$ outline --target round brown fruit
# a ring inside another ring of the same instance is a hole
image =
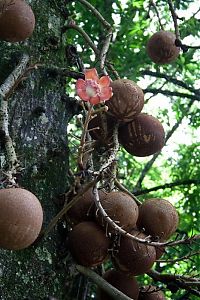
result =
[[[114,263],[120,270],[134,276],[143,274],[149,271],[153,265],[156,259],[156,251],[154,246],[150,246],[146,244],[142,243],[140,243],[129,238],[123,236],[120,240],[120,245],[113,257]],[[148,236],[138,231],[135,230],[130,233],[138,238],[143,239],[144,239]]]
[[[25,1],[21,0],[12,0],[14,1],[6,0],[0,0],[0,39],[5,41],[12,42],[18,42],[23,41],[27,38],[31,36],[35,26],[35,18],[33,12],[31,8]]]
[[[43,213],[41,205],[39,201],[36,196],[27,190],[20,188],[9,188],[0,190],[0,248],[12,250],[17,250],[25,248],[32,244],[36,239],[40,232],[43,220]]]
[[[138,300],[139,291],[139,287],[137,282],[135,278],[127,276],[119,271],[113,269],[108,271],[103,275],[103,278],[114,287],[132,299]],[[112,298],[104,291],[100,289],[99,290],[99,300],[111,300],[114,298]]]
[[[92,138],[92,139],[100,141],[101,144],[108,144],[111,142],[112,142],[113,133],[113,129],[116,122],[112,117],[106,114],[100,115],[102,114],[98,114],[97,116],[92,119],[91,120],[88,125],[89,130],[90,128],[90,135]],[[105,123],[105,128],[103,124],[103,123]],[[99,129],[98,130],[97,127],[99,127]],[[94,128],[96,128],[96,129],[92,130]]]
[[[174,33],[167,31],[159,31],[152,35],[147,44],[147,52],[152,61],[158,64],[165,64],[170,63],[175,60],[178,56],[180,51],[180,47],[176,47],[175,43],[176,37]]]
[[[95,197],[93,193],[93,189],[91,188],[87,191],[86,191],[78,201],[76,204],[75,204],[68,210],[67,215],[67,216],[73,224],[77,224],[84,221],[90,221],[95,220]],[[98,191],[99,195],[100,199],[101,199],[106,196],[106,193],[102,190],[100,190]]]
[[[118,226],[122,227],[123,230],[129,231],[135,228],[138,217],[138,207],[135,201],[126,193],[114,191],[116,192],[111,192],[106,195],[107,196],[101,199],[103,200],[100,200],[102,206],[107,214],[113,221],[117,223]],[[105,220],[103,218],[99,210],[97,213],[97,220],[99,224],[105,227],[108,232],[114,233],[115,229],[109,225],[110,226],[106,226]]]
[[[110,245],[110,241],[101,227],[97,224],[93,222],[81,222],[73,228],[69,235],[69,247],[72,255],[77,262],[78,263],[84,266],[91,267],[96,266],[100,264],[107,258],[108,254],[108,249]]]
[[[158,291],[156,286],[147,286],[142,288],[139,294],[139,296],[138,300],[164,300],[166,299],[162,291]]]
[[[176,230],[178,225],[179,219],[178,214],[174,206],[167,200],[157,198],[153,198],[145,201],[139,208],[139,216],[137,224],[140,229],[145,229],[146,233],[151,235],[152,237],[156,239],[158,238],[164,240],[168,239]]]
[[[128,152],[133,155],[142,157],[146,156],[151,155],[161,150],[164,145],[165,138],[164,140],[165,135],[163,127],[161,123],[157,119],[152,116],[142,113],[135,117],[133,121],[119,128],[119,140],[122,145],[126,150]]]
[[[113,91],[113,95],[109,101],[108,100],[107,105],[109,108],[108,113],[110,114],[120,122],[129,122],[133,120],[134,116],[140,113],[144,105],[144,96],[143,92],[139,86],[134,82],[130,80],[126,79],[120,79],[113,81],[111,84]]]

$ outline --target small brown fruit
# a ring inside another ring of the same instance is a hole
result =
[[[138,207],[135,201],[130,196],[125,193],[121,192],[115,192],[108,193],[106,197],[105,197],[100,201],[102,205],[102,206],[107,214],[113,221],[117,223],[118,226],[122,227],[123,230],[129,231],[135,228],[138,217]],[[103,227],[107,227],[105,221],[99,211],[98,210],[97,216],[97,220],[99,224],[105,226]],[[116,231],[110,226],[108,226],[107,230],[110,232],[114,233]]]
[[[136,300],[138,299],[139,291],[139,287],[137,282],[135,278],[134,277],[130,277],[119,271],[113,269],[108,271],[103,275],[103,278],[114,287],[132,299]],[[111,300],[114,299],[110,297],[107,293],[100,289],[99,290],[99,300]]]
[[[139,296],[138,300],[164,300],[166,299],[162,291],[159,290],[158,292],[157,287],[153,286],[147,286],[142,288],[139,294]]]
[[[5,41],[12,42],[18,42],[23,41],[27,38],[31,36],[35,26],[35,18],[32,10],[30,6],[23,0],[0,0],[0,39]]]
[[[133,121],[123,126],[119,130],[119,140],[122,145],[126,150],[128,152],[133,155],[142,157],[146,156],[151,155],[161,150],[164,145],[164,139],[165,133],[162,125],[157,119],[152,116],[142,113],[135,117]]]
[[[140,243],[129,238],[123,236],[120,240],[120,245],[116,252],[113,257],[115,265],[122,271],[128,273],[126,274],[135,275],[140,275],[145,273],[149,271],[153,265],[156,259],[156,251],[154,246],[150,246],[143,243]],[[135,230],[130,233],[134,235],[139,238],[144,239],[147,237],[145,234],[141,233]]]
[[[77,203],[70,208],[67,213],[67,216],[73,224],[77,224],[84,221],[90,221],[95,220],[95,197],[93,193],[93,189],[91,188],[82,195],[81,199],[79,199]],[[106,193],[102,190],[100,190],[98,191],[99,195],[100,199],[101,199],[106,196]]]
[[[147,52],[152,61],[158,64],[166,64],[170,63],[175,60],[178,56],[180,51],[180,48],[175,45],[176,36],[172,32],[166,31],[160,31],[153,34],[153,35],[149,40],[147,44]]]
[[[39,201],[36,196],[27,190],[19,188],[11,188],[9,189],[4,189],[0,190],[0,248],[12,250],[17,250],[25,248],[32,244],[36,239],[40,232],[43,220],[43,213],[41,205]]]
[[[144,105],[144,96],[143,92],[139,86],[134,82],[130,80],[126,79],[120,79],[113,81],[111,84],[113,91],[113,95],[110,100],[106,103],[109,108],[108,113],[110,114],[120,122],[129,122],[133,120],[134,116],[140,113]]]
[[[164,240],[168,239],[176,230],[178,225],[179,219],[178,214],[175,208],[169,201],[162,199],[157,198],[153,198],[145,201],[139,208],[139,216],[137,224],[139,228],[144,228],[147,234],[149,234],[153,236],[151,237],[158,238]]]
[[[108,250],[110,243],[110,241],[100,226],[93,222],[81,222],[73,228],[69,235],[69,247],[72,255],[76,261],[80,264],[84,266],[91,267],[96,266],[100,264],[107,258],[108,254]]]
[[[109,144],[111,141],[112,143],[113,129],[116,122],[112,117],[106,114],[100,115],[102,114],[98,114],[97,116],[92,119],[89,123],[88,128],[90,129],[90,134],[93,139],[96,140],[100,141],[101,144]],[[99,127],[99,129],[98,130],[97,127]],[[92,130],[94,128],[96,128],[96,129]]]

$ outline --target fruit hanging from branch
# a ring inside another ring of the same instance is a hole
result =
[[[144,95],[142,89],[133,81],[126,79],[119,79],[112,82],[111,81],[111,86],[113,91],[113,95],[109,101],[108,100],[107,105],[109,108],[108,113],[114,117],[118,122],[122,122],[123,123],[132,121],[136,115],[140,113],[144,105]]]
[[[78,263],[84,266],[91,267],[99,265],[104,262],[108,255],[108,250],[110,245],[110,241],[102,229],[99,225],[93,222],[81,222],[73,228],[69,235],[69,245],[72,255]]]
[[[23,249],[31,245],[35,241],[39,234],[42,226],[43,218],[43,213],[41,205],[39,201],[36,196],[27,190],[20,188],[9,188],[0,190],[0,248],[12,250],[16,250]]]
[[[154,238],[158,238],[164,240],[168,239],[176,230],[178,225],[179,219],[178,214],[174,206],[167,200],[157,198],[153,198],[145,201],[139,208],[139,215],[137,224],[139,228],[144,229],[146,233],[151,235]]]
[[[172,62],[176,60],[180,52],[180,48],[175,45],[175,42],[176,38],[175,34],[169,31],[164,31],[162,30],[152,35],[147,44],[147,53],[153,62],[157,63],[158,64],[167,64]]]
[[[163,127],[159,120],[154,117],[143,113],[138,114],[140,115],[135,116],[133,120],[129,123],[119,128],[119,140],[123,147],[132,155],[142,157],[151,155],[161,150],[164,145],[165,139],[165,135]]]
[[[18,42],[23,41],[31,36],[35,27],[35,17],[33,12],[30,6],[23,0],[0,0],[0,39],[5,41],[15,43],[13,42]]]

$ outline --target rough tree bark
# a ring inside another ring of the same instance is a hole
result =
[[[14,143],[17,154],[23,169],[19,177],[19,184],[32,192],[40,199],[44,212],[44,228],[58,210],[52,199],[66,191],[68,183],[67,173],[68,169],[67,124],[75,112],[75,108],[65,95],[65,78],[48,71],[44,68],[38,69],[30,72],[28,77],[17,89],[14,94],[9,100],[9,113],[10,133]],[[46,299],[51,296],[61,299],[69,299],[68,294],[69,278],[66,286],[66,273],[57,257],[59,238],[55,231],[49,237],[40,242],[38,246],[19,251],[8,251],[0,250],[0,299],[4,300],[35,299]],[[0,41],[1,56],[0,63],[0,84],[4,82],[5,78],[10,74],[16,65],[22,53],[28,53],[31,58],[31,63],[38,63],[55,65],[59,67],[66,67],[64,40],[61,36],[61,29],[64,24],[67,15],[62,13],[62,7],[65,1],[34,0],[30,2],[36,17],[36,28],[33,35],[29,40],[22,43],[12,44]],[[67,12],[63,6],[63,11]]]

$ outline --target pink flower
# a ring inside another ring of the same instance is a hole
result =
[[[78,79],[76,83],[76,90],[77,94],[82,100],[87,101],[94,105],[108,100],[112,97],[112,87],[110,87],[110,83],[111,81],[109,76],[103,76],[99,79],[97,72],[95,68],[91,69],[89,69],[85,70],[84,75],[85,73],[85,80],[81,79]]]

